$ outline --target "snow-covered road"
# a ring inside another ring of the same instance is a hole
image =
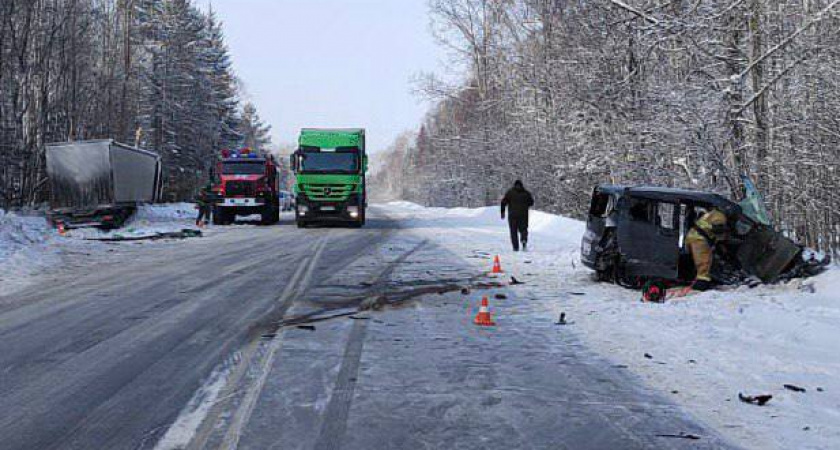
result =
[[[834,269],[813,279],[731,292],[711,292],[664,304],[641,303],[637,292],[593,281],[591,272],[580,263],[579,246],[585,223],[535,211],[531,218],[530,253],[513,253],[510,249],[506,223],[500,219],[498,208],[462,209],[425,208],[401,201],[385,206],[391,215],[406,222],[411,231],[434,240],[478,269],[491,267],[488,255],[500,254],[505,270],[526,282],[524,296],[529,305],[538,304],[533,319],[535,324],[557,319],[559,312],[566,312],[574,331],[589,348],[640,376],[649,385],[745,448],[768,449],[830,449],[840,446],[840,270]],[[738,394],[771,394],[774,398],[763,408],[738,401]],[[804,393],[785,389],[785,383],[807,389]]]
[[[402,443],[433,446],[473,435],[444,432],[439,425],[470,428],[497,423],[509,432],[494,436],[497,443],[534,444],[554,440],[525,440],[538,418],[581,399],[564,393],[569,385],[555,384],[552,359],[594,358],[594,378],[633,384],[633,391],[649,400],[620,400],[619,411],[655,404],[664,415],[637,416],[664,423],[685,411],[727,439],[748,449],[832,449],[840,442],[840,270],[834,269],[811,280],[726,292],[711,292],[664,304],[641,304],[638,293],[592,280],[591,272],[580,264],[578,251],[584,223],[535,211],[531,218],[531,252],[514,254],[509,248],[506,223],[499,218],[498,208],[462,209],[426,208],[403,202],[375,206],[374,211],[390,218],[385,222],[374,220],[365,234],[379,236],[373,248],[353,244],[355,263],[350,267],[336,265],[336,254],[325,263],[335,281],[310,288],[292,312],[298,314],[355,304],[359,285],[421,241],[429,244],[412,259],[398,264],[388,274],[389,286],[403,289],[437,283],[460,282],[490,270],[492,255],[500,255],[505,272],[527,283],[507,291],[508,299],[491,299],[501,341],[473,331],[469,320],[479,299],[477,292],[466,297],[458,292],[420,296],[409,307],[384,311],[367,323],[358,352],[358,378],[341,371],[355,322],[347,319],[317,324],[317,332],[294,329],[284,332],[284,363],[276,369],[282,377],[267,377],[259,397],[304,420],[280,430],[290,436],[306,430],[319,431],[306,439],[335,439],[342,431],[320,425],[321,414],[340,419],[350,431],[365,427],[361,421],[391,407],[406,413],[391,416],[394,427],[401,417],[441,414],[438,423],[419,420],[414,429],[403,429]],[[39,284],[47,294],[62,297],[56,286],[100,266],[137,265],[141,278],[168,270],[138,263],[164,260],[154,254],[173,255],[169,264],[178,264],[183,251],[195,258],[200,247],[211,261],[216,242],[228,248],[253,235],[267,246],[276,241],[282,254],[283,242],[295,243],[298,232],[287,222],[276,229],[243,225],[207,229],[206,240],[109,244],[84,240],[92,237],[135,236],[190,227],[194,212],[192,205],[182,204],[145,208],[125,229],[107,234],[90,230],[75,230],[62,238],[38,216],[0,212],[0,310],[19,310],[23,300],[36,298]],[[203,400],[208,390],[222,395],[224,382],[205,373],[207,383],[164,443],[184,443],[200,432],[201,420],[215,412]],[[272,415],[262,415],[255,399],[253,422],[242,424],[242,448],[261,448],[260,430],[273,429]],[[534,417],[519,416],[522,410],[505,406],[527,398],[511,394],[525,384],[535,387],[549,399],[566,399],[559,403],[536,401]],[[739,402],[737,393],[774,395],[764,407]],[[91,304],[117,301],[118,284],[109,287],[111,295],[78,299]],[[358,449],[377,442],[374,432],[351,438]],[[571,323],[561,328],[552,324],[563,311]],[[353,401],[331,406],[334,391]],[[191,277],[200,275],[200,267],[178,268]],[[603,386],[587,394],[603,403]],[[271,252],[263,254],[267,266],[259,268],[260,274],[271,268]],[[481,382],[484,375],[492,377],[496,391]],[[470,361],[473,368],[464,372],[457,361]],[[784,388],[785,383],[807,389],[803,393]],[[293,390],[287,380],[307,381]],[[411,387],[399,401],[403,381]],[[407,368],[401,379],[389,371]],[[560,414],[551,421],[578,420]],[[472,356],[479,351],[497,352],[485,357]],[[685,431],[703,432],[686,422]],[[201,301],[201,292],[183,291]],[[480,411],[492,407],[494,412],[485,418]],[[57,361],[73,361],[63,352]],[[301,367],[314,370],[307,379]],[[578,383],[576,389],[588,390],[587,383]],[[616,374],[599,375],[605,367]],[[423,440],[416,436],[440,432]],[[454,353],[442,350],[456,344]],[[432,385],[439,393],[423,391]],[[436,368],[429,372],[423,361]]]

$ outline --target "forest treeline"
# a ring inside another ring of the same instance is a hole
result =
[[[31,205],[45,200],[44,143],[109,138],[158,152],[164,160],[166,200],[186,199],[194,195],[196,187],[206,182],[214,158],[220,149],[245,145],[260,148],[268,145],[268,127],[261,122],[254,105],[241,102],[240,87],[234,73],[220,23],[211,11],[200,10],[191,0],[1,0],[0,5],[0,207]]]
[[[826,249],[840,249],[840,15],[840,0],[604,0],[582,1],[546,0],[430,0],[432,27],[436,36],[468,76],[455,85],[427,75],[417,82],[421,91],[437,101],[413,138],[398,140],[377,179],[397,197],[437,206],[476,206],[496,204],[503,191],[518,177],[534,192],[540,209],[583,218],[592,188],[598,183],[644,184],[714,190],[738,198],[742,196],[742,176],[750,177],[762,191],[776,224],[804,243]]]

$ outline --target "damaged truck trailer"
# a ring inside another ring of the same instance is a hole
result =
[[[111,140],[94,140],[51,144],[46,145],[46,166],[49,179],[50,201],[49,219],[56,224],[60,223],[69,228],[91,226],[106,228],[119,228],[139,205],[153,203],[159,200],[162,186],[162,168],[160,156],[155,153],[121,144]]]

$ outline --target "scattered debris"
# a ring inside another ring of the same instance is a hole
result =
[[[566,317],[566,313],[565,312],[561,312],[557,322],[554,324],[559,325],[567,325]]]
[[[370,317],[362,316],[357,316],[353,315],[355,316],[349,316],[350,319],[355,320],[368,320],[372,319]]]
[[[653,359],[653,356],[648,353],[644,353],[644,357],[648,359]]]
[[[507,296],[507,295],[499,293],[497,294],[495,294],[494,297],[496,299],[500,299],[500,300],[509,298]]]
[[[773,398],[772,395],[766,394],[763,395],[749,396],[739,393],[738,396],[739,400],[745,403],[754,404],[759,406],[763,406]]]
[[[520,285],[525,284],[525,283],[518,280],[513,276],[510,277],[511,281],[510,284],[513,285]]]
[[[317,328],[313,325],[298,325],[297,328],[300,329],[311,331],[315,331],[316,329]]]
[[[689,358],[688,363],[692,364],[696,364],[697,362],[697,361],[693,359],[690,359]]]
[[[795,392],[799,392],[803,393],[806,392],[806,389],[795,385],[789,384],[783,384],[784,388]]]
[[[821,387],[817,387],[816,390],[818,392],[824,392],[824,389]]]
[[[276,337],[278,335],[275,333],[268,333],[262,335],[261,338],[266,339],[272,339]]]
[[[577,296],[584,296],[587,294],[584,292],[569,292],[570,295]]]
[[[702,438],[701,437],[693,434],[683,433],[685,432],[681,432],[678,434],[657,434],[656,437],[674,438],[692,440],[699,440]]]
[[[624,369],[628,368],[629,366],[622,364],[617,364],[619,365],[614,365],[612,366],[613,368]]]
[[[470,289],[466,288],[462,288],[460,292],[461,292],[462,295],[469,295],[470,293]]]
[[[201,237],[203,233],[199,230],[191,229],[185,229],[175,232],[159,232],[154,234],[142,236],[126,236],[119,234],[117,234],[111,237],[91,238],[84,239],[90,241],[111,242],[135,241],[169,239],[183,239],[197,237]]]
[[[671,393],[673,394],[677,394],[680,392],[677,390],[672,390]]]
[[[808,431],[810,430],[810,426],[806,426],[801,429],[804,431]]]

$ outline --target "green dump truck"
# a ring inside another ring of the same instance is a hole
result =
[[[367,157],[365,151],[365,129],[302,129],[299,139],[299,148],[291,157],[291,166],[296,176],[294,191],[296,202],[296,222],[298,227],[303,228],[310,224],[330,222],[345,223],[355,227],[362,227],[365,222],[365,211],[367,204],[365,174],[367,170]]]

